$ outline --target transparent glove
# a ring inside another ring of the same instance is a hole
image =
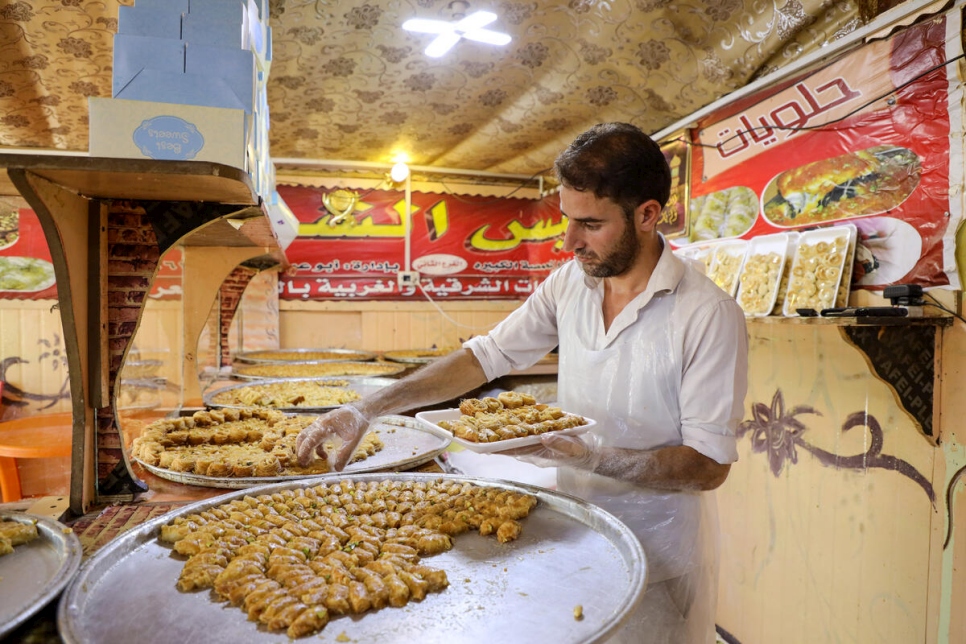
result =
[[[299,464],[304,467],[309,465],[316,455],[327,458],[331,471],[342,471],[348,463],[369,427],[372,419],[353,405],[344,405],[318,418],[298,434],[296,441],[296,448]]]
[[[501,454],[511,456],[540,467],[558,467],[562,466],[594,472],[602,457],[600,438],[594,435],[562,435],[550,432],[541,435],[539,444],[498,452]]]

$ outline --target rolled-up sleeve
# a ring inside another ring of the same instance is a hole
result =
[[[469,339],[462,346],[471,350],[481,365],[489,381],[507,374],[513,369],[525,369],[533,365],[558,344],[554,283],[558,270],[538,286],[536,291],[519,307],[487,334]]]
[[[720,463],[732,463],[738,460],[736,430],[743,417],[748,373],[748,343],[745,317],[737,303],[729,298],[714,303],[697,316],[689,330],[685,346],[682,381],[680,395],[683,444]]]

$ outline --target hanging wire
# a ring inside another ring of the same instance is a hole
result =
[[[733,135],[714,145],[694,142],[683,138],[673,139],[694,147],[715,148],[758,130],[802,131],[817,130],[833,132],[845,131],[852,128],[829,128],[828,126],[841,122],[881,100],[885,99],[933,72],[966,57],[966,52],[936,65],[922,72],[893,89],[878,96],[857,107],[843,116],[831,120],[824,123],[811,126],[783,126],[779,125],[755,126],[745,130],[739,130]]]
[[[941,310],[966,323],[966,318],[945,306],[929,293],[924,293],[925,296],[930,298],[933,302],[925,302],[926,305],[930,305],[940,309]]]
[[[490,331],[496,324],[496,323],[483,326],[474,326],[461,323],[453,318],[444,311],[423,287],[421,283],[416,281],[420,291],[435,309],[447,320],[458,328],[474,331]]]

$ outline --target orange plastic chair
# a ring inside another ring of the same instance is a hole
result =
[[[21,484],[17,467],[16,458],[45,458],[69,456],[71,454],[73,417],[71,411],[60,413],[36,415],[4,422],[0,422],[0,489],[3,503],[18,501],[22,498]]]

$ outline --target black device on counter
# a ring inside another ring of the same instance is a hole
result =
[[[905,307],[891,306],[876,307],[843,307],[823,309],[820,314],[824,317],[904,317],[908,316],[908,311]]]
[[[892,306],[920,306],[924,305],[922,285],[912,284],[904,284],[885,287],[883,291],[883,297],[890,300]]]
[[[811,308],[797,308],[796,311],[800,317],[816,317],[820,314],[815,309]]]

